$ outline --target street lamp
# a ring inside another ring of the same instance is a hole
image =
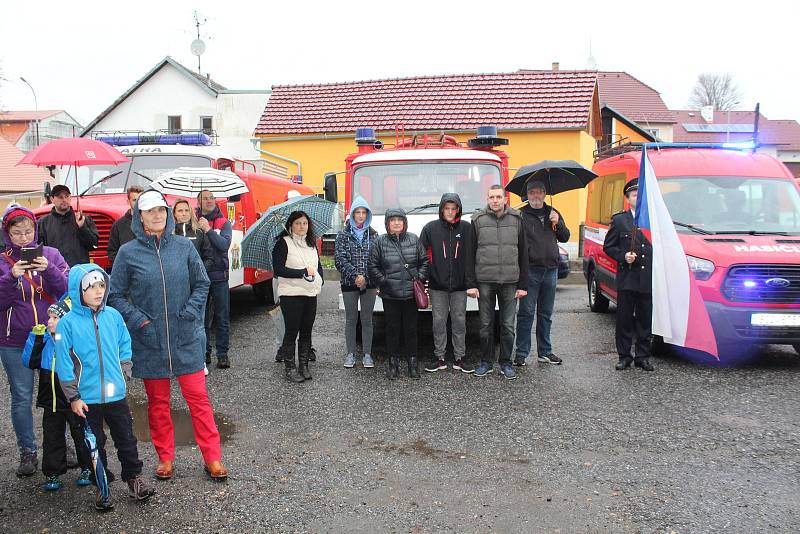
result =
[[[33,94],[35,106],[35,113],[39,114],[38,113],[38,100],[35,91],[33,87],[24,77],[20,76],[20,80],[27,84]],[[36,146],[38,147],[40,143],[39,132],[39,120],[37,116],[35,120],[36,130]]]

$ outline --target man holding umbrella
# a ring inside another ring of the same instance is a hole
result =
[[[98,247],[99,235],[96,225],[90,216],[84,215],[81,211],[75,212],[71,205],[71,191],[67,186],[59,184],[54,187],[51,192],[53,207],[50,214],[41,217],[38,223],[38,236],[41,244],[58,249],[68,265],[73,266],[79,264],[89,263],[89,251]]]
[[[558,242],[567,242],[570,236],[570,232],[558,211],[544,202],[547,190],[544,182],[532,177],[526,185],[528,203],[521,210],[528,251],[528,288],[527,295],[521,299],[517,316],[516,341],[514,364],[518,366],[525,366],[531,347],[531,334],[534,315],[536,319],[537,357],[539,362],[558,365],[562,363],[561,358],[553,354],[550,336],[556,289],[559,255]]]

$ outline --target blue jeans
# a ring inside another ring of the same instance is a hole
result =
[[[500,325],[500,353],[498,362],[501,367],[511,363],[511,353],[514,341],[514,316],[516,309],[516,302],[514,298],[516,291],[516,284],[478,283],[479,297],[478,301],[480,322],[481,363],[493,366],[495,359],[495,341],[494,337],[495,303],[498,301]]]
[[[515,359],[526,359],[531,351],[531,334],[534,315],[536,319],[537,356],[545,356],[552,353],[552,347],[550,337],[555,298],[558,268],[530,267],[529,272],[529,284],[527,296],[521,299],[517,318]]]
[[[208,298],[205,317],[205,327],[207,344],[205,353],[210,354],[212,349],[211,342],[212,325],[216,327],[215,341],[217,358],[226,357],[229,349],[230,297],[230,292],[227,281],[212,281],[209,290]]]
[[[0,357],[8,379],[11,396],[11,415],[13,428],[15,432],[19,449],[29,449],[33,451],[37,451],[36,438],[34,432],[32,408],[33,402],[34,371],[23,365],[21,358],[23,349],[12,347],[0,347]]]

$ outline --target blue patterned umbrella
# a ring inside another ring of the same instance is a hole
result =
[[[106,505],[110,508],[111,506],[109,499],[109,491],[107,478],[104,466],[98,450],[96,437],[90,426],[89,421],[84,419],[84,440],[90,453],[95,476],[96,485]]]
[[[333,227],[335,215],[338,211],[338,205],[313,195],[293,197],[280,204],[271,207],[246,233],[241,244],[242,266],[272,271],[272,250],[278,236],[283,230],[290,214],[295,211],[302,211],[308,214],[314,227],[315,237],[320,237]]]

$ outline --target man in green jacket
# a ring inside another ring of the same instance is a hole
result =
[[[474,277],[469,272],[467,278],[477,280],[477,288],[468,289],[467,295],[478,299],[480,320],[481,362],[474,376],[482,377],[492,373],[495,357],[494,326],[494,306],[499,303],[500,319],[500,350],[499,363],[501,375],[510,380],[517,377],[511,363],[511,354],[514,343],[514,322],[517,300],[527,295],[528,278],[527,259],[528,255],[521,213],[507,206],[505,190],[499,185],[492,185],[487,193],[488,206],[472,216],[474,263]]]

